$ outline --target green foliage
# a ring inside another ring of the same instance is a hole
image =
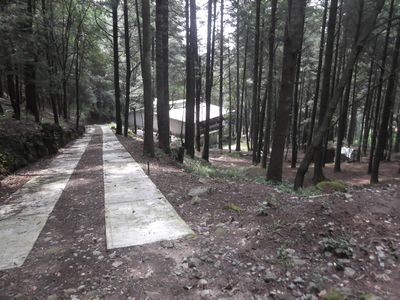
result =
[[[243,173],[243,168],[235,167],[236,168],[221,169],[213,166],[205,160],[196,158],[195,159],[185,158],[185,162],[182,166],[185,171],[189,173],[201,176],[216,178],[229,178],[241,180],[245,180],[246,178],[244,171]]]
[[[271,182],[267,182],[267,184],[278,189],[279,190],[283,192],[292,193],[299,195],[307,196],[320,195],[321,191],[318,189],[314,187],[309,187],[304,189],[300,188],[296,191],[293,190],[293,184],[286,180],[283,180],[283,181],[279,183]]]
[[[321,291],[323,289],[322,284],[325,281],[323,280],[330,281],[332,280],[330,279],[326,276],[324,276],[320,274],[316,273],[312,273],[314,277],[318,280],[318,290]]]
[[[288,253],[286,250],[286,240],[285,243],[278,248],[277,251],[278,255],[276,261],[278,263],[282,264],[286,267],[291,267],[293,266],[293,262]]]
[[[239,213],[242,211],[243,211],[243,209],[237,206],[232,204],[229,204],[224,206],[223,205],[222,209],[229,210],[233,210]]]
[[[347,238],[342,236],[340,236],[335,239],[333,238],[325,238],[322,240],[322,244],[324,248],[325,251],[327,251],[331,252],[338,257],[342,257],[349,258],[353,255],[353,250],[350,246],[350,244]]]
[[[258,210],[258,214],[264,216],[268,215],[267,214],[268,204],[268,202],[257,202],[259,207]]]
[[[373,296],[372,294],[367,294],[359,296],[359,299],[362,300],[367,300]]]
[[[347,299],[347,296],[343,293],[339,291],[335,291],[337,290],[334,288],[332,288],[328,290],[326,294],[321,297],[322,299],[327,300],[343,300]]]
[[[342,184],[337,182],[327,181],[322,181],[324,182],[319,182],[316,186],[318,189],[322,190],[324,186],[330,186],[341,192],[346,192],[347,190],[346,186],[345,186]]]
[[[244,156],[242,152],[240,151],[233,151],[233,152],[226,154],[223,156],[234,157],[242,157]]]
[[[388,241],[388,250],[387,250],[390,255],[391,255],[393,259],[398,260],[399,260],[399,251],[395,244],[391,238],[389,238]]]

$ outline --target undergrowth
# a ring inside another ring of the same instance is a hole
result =
[[[195,159],[185,158],[185,162],[181,165],[186,172],[200,176],[215,178],[228,178],[246,181],[246,176],[244,172],[244,168],[237,167],[233,167],[225,169],[221,169],[211,165],[210,163],[202,159],[196,158]]]
[[[243,167],[239,167],[219,168],[214,166],[205,160],[197,157],[193,159],[185,157],[185,162],[180,166],[187,172],[196,175],[205,177],[218,178],[225,178],[238,180],[246,182],[269,185],[277,189],[282,192],[293,193],[300,195],[306,196],[317,195],[322,194],[320,190],[314,187],[310,187],[305,189],[300,189],[296,191],[293,190],[293,184],[287,181],[285,181],[278,183],[267,182],[265,177],[258,176],[253,178],[248,176],[249,175],[245,173],[247,168]]]

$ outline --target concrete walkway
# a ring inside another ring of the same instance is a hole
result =
[[[103,163],[105,198],[106,235],[107,245],[107,249],[111,249],[155,242],[162,240],[170,240],[195,234],[179,216],[172,206],[148,177],[125,149],[119,142],[111,130],[105,126],[101,126],[103,133]]]
[[[73,145],[55,158],[45,170],[38,171],[36,175],[12,195],[11,195],[7,202],[10,204],[0,206],[0,270],[22,266],[29,253],[33,247],[49,216],[62,193],[69,179],[77,165],[89,142],[94,131],[93,127],[87,129],[83,137],[75,141]]]
[[[101,125],[103,132],[103,163],[105,198],[105,213],[107,249],[112,249],[137,245],[164,240],[171,240],[195,234],[178,215],[170,204],[154,184],[145,174],[140,167],[123,147],[109,128]],[[0,270],[22,266],[37,239],[54,207],[61,195],[69,179],[91,139],[95,128],[87,126],[87,130],[83,137],[75,141],[73,145],[55,158],[46,169],[39,172],[34,177],[11,196],[6,205],[0,206]]]

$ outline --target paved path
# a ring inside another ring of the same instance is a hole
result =
[[[162,194],[123,147],[108,127],[102,125],[103,135],[103,163],[105,198],[105,213],[107,249],[111,249],[180,238],[194,233],[178,215]],[[7,204],[0,206],[0,270],[22,266],[37,239],[54,207],[61,195],[69,179],[91,139],[94,129],[93,127],[88,127],[86,133],[52,161],[46,169],[39,172],[8,199]]]
[[[188,235],[193,235],[194,233],[178,215],[172,206],[134,160],[131,156],[119,142],[111,130],[107,126],[102,126],[103,134],[103,163],[105,198],[107,249],[117,248],[150,243],[155,241],[176,239]]]

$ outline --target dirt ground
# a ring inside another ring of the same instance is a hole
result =
[[[292,193],[289,185],[274,186],[262,183],[265,171],[251,165],[251,156],[227,156],[227,151],[211,150],[210,164],[221,171],[232,168],[246,175],[239,178],[225,177],[226,172],[215,173],[215,177],[196,175],[188,171],[190,161],[180,166],[173,157],[158,154],[154,159],[142,156],[142,140],[119,137],[120,141],[160,189],[181,216],[196,233],[197,237],[106,251],[104,218],[101,131],[98,127],[93,138],[24,265],[20,268],[0,271],[0,299],[392,299],[400,299],[400,290],[397,285],[400,279],[399,257],[400,241],[400,190],[399,157],[394,157],[392,162],[381,162],[381,184],[370,186],[366,172],[367,162],[343,164],[341,173],[332,173],[333,165],[327,165],[323,171],[329,179],[343,183],[348,187],[347,193],[317,194],[306,188],[301,194]],[[44,168],[51,158],[46,158],[3,179],[1,185],[0,205],[6,203],[8,195],[35,174],[36,169]],[[285,162],[284,177],[291,184],[296,170]],[[206,187],[207,192],[194,197],[188,195],[196,187]],[[312,167],[306,178],[306,186],[311,186]]]

